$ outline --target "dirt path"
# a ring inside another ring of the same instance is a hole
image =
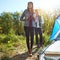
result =
[[[37,49],[39,48],[33,47],[32,54],[33,54],[32,57],[29,57],[28,55],[27,48],[25,51],[20,49],[20,47],[15,47],[17,48],[13,51],[11,51],[11,54],[9,50],[10,55],[7,56],[9,56],[11,60],[38,60],[38,56],[37,58],[39,51],[40,53],[41,48]],[[2,53],[1,54],[3,57]],[[1,59],[0,58],[0,60],[1,60]]]
[[[32,50],[33,54],[32,57],[29,57],[27,52],[22,52],[18,51],[17,53],[18,54],[14,56],[13,55],[12,60],[37,60],[37,57],[39,49],[35,48],[33,48],[33,52]]]

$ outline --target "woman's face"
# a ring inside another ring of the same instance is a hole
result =
[[[28,6],[29,9],[33,8],[33,7],[32,3],[29,3]]]

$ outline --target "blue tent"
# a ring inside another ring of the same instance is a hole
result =
[[[50,35],[50,40],[60,40],[60,16],[58,16],[58,17],[55,21],[54,25],[51,36]]]

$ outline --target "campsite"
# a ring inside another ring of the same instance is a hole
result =
[[[11,56],[14,56],[17,55],[18,58],[20,56],[23,59],[24,58],[26,59],[27,58],[27,48],[26,48],[25,36],[24,36],[22,34],[21,35],[15,35],[14,31],[12,30],[12,28],[10,28],[11,30],[10,31],[8,29],[9,33],[7,32],[7,30],[4,32],[4,34],[2,34],[1,29],[0,32],[1,32],[0,37],[2,39],[0,41],[1,44],[0,44],[0,50],[2,55],[0,55],[1,57],[5,59],[10,59],[9,56],[11,57]],[[59,37],[60,35],[59,35],[60,24],[59,25],[60,17],[56,19],[56,17],[55,16],[57,16],[57,15],[54,15],[54,17],[53,18],[49,16],[47,16],[47,14],[45,14],[43,15],[45,19],[45,23],[43,27],[46,27],[44,28],[44,32],[43,32],[43,40],[44,40],[44,43],[43,44],[44,44],[44,47],[48,46],[48,45],[51,45],[52,42],[51,41],[53,41],[54,39],[59,40]],[[23,28],[23,25],[21,25],[20,29]],[[9,13],[2,13],[6,15],[6,14],[9,14]],[[4,42],[5,39],[7,39],[7,41]],[[37,58],[35,57],[37,55],[35,54],[34,58]],[[3,24],[0,24],[3,25],[2,29],[4,26]],[[21,55],[17,55],[17,54],[21,54]],[[8,28],[8,25],[6,25],[7,27]],[[49,40],[50,37],[51,41]],[[47,17],[48,17],[48,20],[47,20]],[[0,20],[1,22],[2,23],[2,21]],[[56,10],[55,12],[57,12]],[[46,18],[45,16],[47,16]],[[55,21],[54,19],[56,19]],[[49,22],[47,23],[47,21]],[[52,23],[52,21],[54,22]],[[37,49],[35,48],[35,50]],[[26,53],[24,53],[25,51]],[[30,58],[28,58],[29,60]],[[5,28],[4,28],[5,31]],[[35,45],[35,42],[34,45]],[[57,45],[60,46],[60,45]],[[9,17],[9,15],[8,16]],[[49,28],[49,27],[51,27]],[[17,33],[19,33],[17,32]],[[53,36],[53,38],[52,37]],[[17,41],[16,40],[17,39]],[[55,47],[53,46],[53,47]],[[35,51],[33,50],[33,51]],[[12,52],[12,51],[14,51]],[[41,14],[42,14],[42,13]],[[3,17],[3,16],[2,16]],[[54,17],[55,17],[55,18]],[[0,18],[1,19],[1,18]],[[8,18],[9,19],[9,18]],[[49,19],[50,19],[50,20]],[[52,19],[52,20],[51,19]],[[12,22],[12,21],[11,21]],[[5,22],[6,23],[6,22]],[[23,22],[22,22],[23,23]],[[16,25],[17,26],[17,25]],[[56,26],[57,25],[57,26]],[[18,27],[17,27],[18,28]],[[23,31],[23,30],[22,30]],[[7,33],[8,33],[8,34]],[[13,37],[14,36],[14,37]],[[15,41],[15,42],[14,42]],[[59,47],[58,47],[59,48]],[[42,50],[42,49],[41,49]],[[15,57],[16,58],[16,57]]]
[[[0,8],[0,60],[60,60],[60,5],[59,7],[60,1],[58,1],[56,0],[55,2],[51,0],[52,1],[48,1],[46,0],[46,3],[43,3],[43,0],[40,2],[41,1],[31,0],[32,2],[33,2],[35,7],[34,6],[34,11],[36,8],[39,12],[39,15],[43,17],[44,21],[44,23],[42,27],[42,36],[43,44],[42,42],[43,46],[38,48],[37,49],[36,40],[36,36],[34,31],[34,41],[32,51],[32,56],[31,58],[28,54],[28,51],[26,41],[26,37],[24,29],[24,21],[22,21],[20,20],[21,16],[24,11],[25,8],[27,8],[26,6],[27,4],[30,0],[22,1],[23,0],[19,1],[12,0],[14,1],[9,1],[7,0],[3,2],[3,0],[0,2],[1,5],[0,6],[1,10]],[[56,5],[52,3],[57,3]],[[38,38],[40,38],[39,36],[38,34]],[[42,3],[44,4],[41,4]],[[50,9],[51,8],[53,9]]]

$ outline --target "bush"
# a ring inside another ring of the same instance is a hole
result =
[[[50,36],[45,33],[43,33],[43,42],[44,46],[46,46],[50,44],[49,36],[50,38]]]
[[[10,43],[19,41],[19,38],[14,34],[9,34],[4,37],[5,38],[0,37],[1,39],[0,38],[0,43],[7,43],[5,44],[12,42]]]
[[[25,36],[21,35],[17,37],[21,40],[25,40]]]
[[[1,45],[2,41],[6,36],[5,34],[0,34],[0,43]]]

